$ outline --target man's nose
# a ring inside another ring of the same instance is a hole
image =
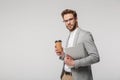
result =
[[[70,20],[68,20],[67,23],[68,25],[70,22]]]

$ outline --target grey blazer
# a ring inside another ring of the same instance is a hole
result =
[[[91,64],[93,64],[97,62],[99,62],[100,58],[99,60],[99,55],[95,44],[91,33],[87,31],[83,30],[79,28],[78,28],[77,32],[75,36],[73,46],[77,46],[75,45],[80,44],[80,48],[81,52],[78,52],[78,54],[83,53],[81,54],[85,54],[78,59],[75,59],[75,66],[71,68],[73,80],[93,80],[91,68]],[[63,69],[61,76],[61,78],[62,78],[64,71]],[[60,57],[60,59],[64,60],[64,57]],[[66,45],[68,44],[68,41],[69,37],[68,37]]]

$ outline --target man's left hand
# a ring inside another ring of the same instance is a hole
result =
[[[72,57],[68,55],[67,54],[64,60],[65,64],[69,66],[75,66],[75,65],[74,61]]]

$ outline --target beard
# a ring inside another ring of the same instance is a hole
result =
[[[73,28],[68,28],[66,25],[67,28],[70,32],[74,31],[77,27],[77,21],[73,26]]]

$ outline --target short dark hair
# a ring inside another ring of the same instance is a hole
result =
[[[66,9],[62,11],[64,12],[61,13],[61,15],[63,19],[65,14],[69,14],[70,13],[71,15],[72,13],[75,19],[77,18],[77,14],[76,11],[70,9]]]

